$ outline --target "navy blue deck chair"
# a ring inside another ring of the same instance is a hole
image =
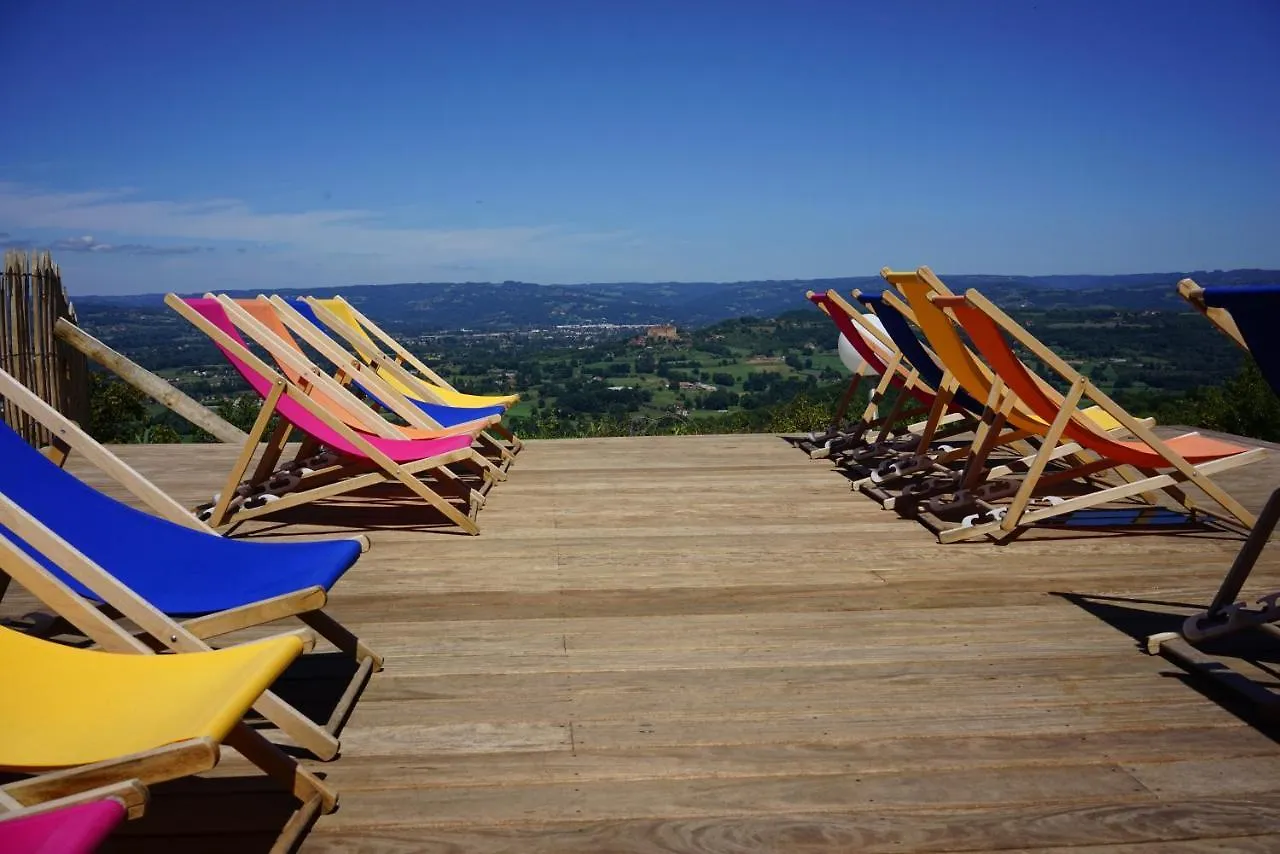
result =
[[[936,389],[941,387],[944,376],[942,369],[924,347],[914,333],[905,317],[879,294],[859,294],[858,299],[864,304],[873,308],[883,324],[888,335],[907,361],[913,367],[924,382]],[[980,415],[985,408],[984,404],[975,400],[962,389],[957,389],[954,398],[956,404],[975,415]]]
[[[1255,628],[1280,641],[1280,590],[1259,597],[1253,606],[1237,600],[1280,518],[1280,488],[1272,493],[1207,609],[1186,619],[1180,633],[1166,633],[1148,638],[1148,651],[1164,654],[1185,668],[1209,675],[1261,705],[1280,710],[1280,697],[1192,647],[1201,644]],[[1280,285],[1269,285],[1202,288],[1189,278],[1178,283],[1179,294],[1243,349],[1250,353],[1273,391],[1280,396],[1280,341],[1275,324],[1280,315]]]

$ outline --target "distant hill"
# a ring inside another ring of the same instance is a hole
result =
[[[500,283],[413,283],[279,290],[281,296],[341,294],[384,325],[419,330],[497,330],[579,323],[647,324],[669,322],[693,328],[736,317],[768,317],[800,307],[806,290],[882,290],[885,282],[878,276],[823,279],[732,282],[592,283],[569,285],[544,285],[511,281]],[[1175,292],[1176,281],[1189,275],[1203,285],[1258,284],[1280,282],[1280,270],[1199,271],[1109,276],[1045,276],[943,275],[944,281],[957,292],[974,286],[1006,307],[1063,308],[1110,307],[1126,309],[1175,309],[1182,305]],[[164,309],[161,294],[118,296],[81,296],[74,301],[82,321],[92,325],[95,318],[107,323],[122,310],[144,314]],[[254,296],[258,291],[231,291],[232,296]]]

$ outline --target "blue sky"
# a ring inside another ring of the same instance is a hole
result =
[[[993,273],[1106,273],[1280,265],[1280,4],[1270,0],[970,0],[796,0],[584,0],[580,2],[118,2],[9,0],[0,69],[7,119],[0,159],[0,244],[52,246],[74,294],[409,281],[632,281],[790,278],[872,274],[882,265]]]

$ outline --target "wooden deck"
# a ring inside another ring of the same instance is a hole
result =
[[[925,852],[1003,850],[1118,852],[1280,851],[1280,745],[1264,727],[1199,680],[1139,650],[1138,638],[1175,625],[1214,590],[1241,541],[1223,534],[1029,535],[1004,548],[982,543],[940,546],[923,528],[877,508],[823,462],[811,461],[777,436],[532,441],[479,515],[483,533],[475,539],[421,529],[416,508],[360,510],[347,503],[292,518],[331,524],[286,530],[366,530],[374,545],[335,590],[330,610],[387,655],[344,732],[342,757],[314,764],[342,794],[340,811],[320,819],[302,845],[305,852],[792,852]],[[113,842],[119,851],[261,851],[282,825],[286,804],[232,761],[216,778],[157,787],[151,811]],[[228,446],[118,448],[122,456],[180,500],[194,504],[211,494],[235,453]],[[1255,508],[1280,478],[1280,453],[1267,462],[1221,480]],[[1269,549],[1248,592],[1280,587],[1280,563]],[[291,689],[301,701],[322,703],[326,679],[301,672]],[[20,594],[3,605],[8,614],[24,611]]]

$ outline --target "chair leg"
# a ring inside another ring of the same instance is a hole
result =
[[[1271,493],[1253,529],[1235,558],[1218,591],[1206,612],[1206,616],[1213,616],[1235,602],[1280,519],[1280,488]]]
[[[225,743],[236,750],[265,773],[285,786],[287,790],[305,804],[315,796],[320,796],[323,812],[330,813],[337,807],[338,795],[321,780],[242,721],[235,726],[225,739]]]

